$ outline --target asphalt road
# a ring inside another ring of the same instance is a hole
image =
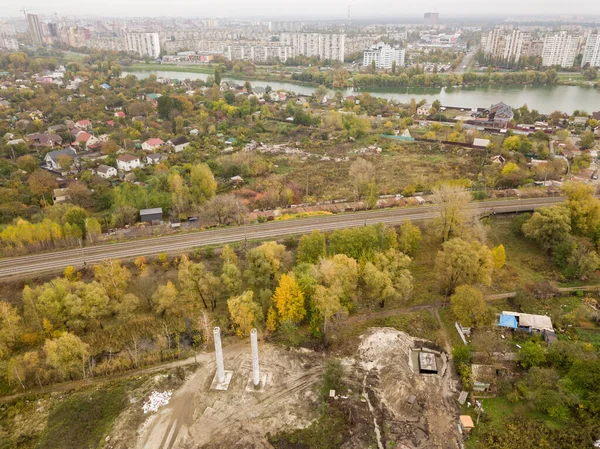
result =
[[[149,256],[165,252],[169,254],[179,254],[197,247],[213,245],[222,245],[247,240],[262,240],[289,235],[298,235],[316,230],[325,231],[381,223],[392,225],[400,224],[407,219],[415,221],[434,218],[435,206],[422,206],[420,207],[391,209],[367,212],[351,213],[286,221],[279,221],[236,227],[221,228],[214,230],[174,235],[120,243],[110,244],[11,258],[0,259],[0,278],[20,277],[47,272],[61,271],[69,265],[79,267],[97,263],[107,259],[131,259],[142,255]],[[529,211],[539,207],[555,204],[564,200],[561,196],[554,198],[543,198],[488,201],[473,203],[472,207],[479,213],[503,213]]]

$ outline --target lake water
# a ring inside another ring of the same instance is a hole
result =
[[[519,107],[526,104],[532,109],[548,114],[555,110],[571,113],[575,110],[584,110],[589,113],[600,110],[600,90],[591,87],[569,86],[473,86],[442,88],[408,88],[387,90],[371,89],[365,89],[360,92],[368,92],[372,95],[401,102],[409,102],[411,98],[418,100],[425,99],[428,103],[438,99],[443,105],[469,108],[484,107],[502,101],[514,107]],[[163,77],[173,79],[199,79],[206,80],[210,75],[200,73],[152,70],[154,71],[124,71],[122,77],[130,74],[143,79],[154,73],[157,77]],[[252,86],[266,87],[268,85],[274,90],[284,90],[306,95],[312,94],[314,87],[285,82],[265,81],[251,81]],[[242,84],[246,81],[241,78],[224,77],[224,80],[230,80],[238,84]],[[355,93],[350,90],[343,90],[345,96]]]

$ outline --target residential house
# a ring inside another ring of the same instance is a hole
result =
[[[162,96],[161,94],[153,93],[146,95],[146,101],[156,103],[159,97],[160,98]]]
[[[535,332],[543,333],[545,331],[554,332],[552,322],[550,317],[542,315],[537,315],[506,311],[502,311],[499,317],[498,326],[518,330],[524,330],[530,333]]]
[[[116,157],[117,164],[117,168],[123,171],[128,172],[136,168],[141,167],[141,162],[139,157],[128,154],[124,154]]]
[[[92,124],[90,120],[82,120],[78,121],[74,124],[75,128],[76,128],[80,130],[91,130],[92,128]]]
[[[142,149],[146,151],[153,151],[157,149],[165,143],[159,138],[151,138],[146,141],[142,143]]]
[[[101,164],[96,169],[96,174],[100,177],[106,179],[116,176],[117,176],[117,169],[113,167],[107,165]]]
[[[27,140],[32,147],[50,147],[59,146],[62,142],[62,138],[60,135],[47,133],[35,133],[27,135]]]
[[[495,155],[497,156],[492,156],[490,159],[492,164],[498,164],[502,165],[506,162],[505,158],[501,155]]]
[[[507,128],[509,124],[514,118],[514,114],[512,108],[504,103],[501,102],[491,106],[488,113],[488,122],[493,126],[500,128]]]
[[[151,153],[153,154],[148,154],[146,157],[147,164],[150,165],[154,165],[158,164],[163,160],[165,159],[165,156],[159,153]]]
[[[115,112],[114,116],[118,118],[123,118],[127,115],[122,111],[117,111],[119,112]]]
[[[79,131],[76,136],[74,143],[79,146],[87,149],[101,142],[99,139],[93,135],[85,131]]]
[[[429,116],[433,107],[433,105],[429,103],[421,106],[417,109],[417,115],[422,116]]]
[[[70,198],[68,188],[61,188],[57,189],[53,189],[53,201],[55,204],[69,201]]]
[[[64,169],[61,167],[60,163],[63,157],[69,157],[74,160],[77,156],[76,150],[71,147],[67,148],[53,151],[51,151],[45,155],[44,161],[47,169],[62,172]]]
[[[182,137],[177,137],[168,141],[167,144],[172,145],[170,146],[174,147],[174,151],[177,153],[183,150],[189,145],[189,141],[188,140],[185,136],[180,136]]]

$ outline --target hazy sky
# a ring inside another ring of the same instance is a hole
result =
[[[503,16],[569,14],[567,15],[600,16],[600,0],[580,0],[575,2],[562,0],[504,0],[500,2],[493,2],[477,0],[455,0],[451,1],[427,0],[418,3],[383,0],[298,0],[294,1],[276,0],[232,0],[218,1],[196,0],[88,0],[27,0],[20,2],[10,2],[6,0],[0,10],[0,16],[13,16],[22,14],[19,10],[24,7],[39,15],[50,15],[56,13],[60,15],[89,14],[112,16],[140,16],[253,17],[342,18],[347,17],[348,5],[352,5],[353,17],[413,17],[420,16],[427,11],[436,11],[448,17],[498,15]]]

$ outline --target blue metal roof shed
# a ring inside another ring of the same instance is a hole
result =
[[[501,314],[500,317],[498,325],[501,327],[506,327],[516,329],[518,326],[517,320],[515,316],[511,315],[509,315]]]

